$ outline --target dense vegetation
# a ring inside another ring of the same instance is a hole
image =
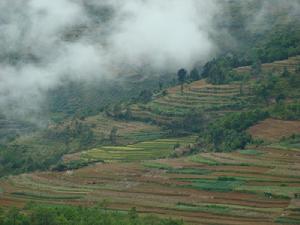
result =
[[[111,212],[103,209],[99,207],[93,207],[89,208],[85,207],[76,207],[58,206],[60,207],[31,206],[30,208],[25,210],[25,212],[19,210],[15,208],[5,211],[0,209],[0,225],[121,225],[119,224],[126,225],[182,225],[182,222],[169,219],[160,219],[154,216],[140,217],[134,207],[127,213],[115,212]]]
[[[54,128],[21,136],[20,138],[7,143],[7,142],[0,145],[0,176],[10,173],[17,174],[23,172],[38,170],[46,170],[52,165],[56,164],[64,154],[77,149],[82,149],[90,147],[96,142],[94,134],[90,127],[77,120],[73,125],[67,126],[63,128]]]
[[[229,114],[222,118],[217,120],[211,124],[205,132],[201,135],[200,140],[200,146],[205,148],[209,148],[216,151],[231,151],[237,149],[242,149],[252,140],[250,135],[246,133],[246,129],[269,116],[268,112],[262,111],[256,110],[258,111],[252,111],[243,113],[235,113]]]
[[[172,75],[168,74],[161,76],[154,77],[145,75],[128,76],[120,77],[115,80],[105,80],[90,82],[82,82],[66,81],[61,86],[51,90],[49,90],[47,103],[48,101],[47,111],[50,111],[50,115],[52,115],[52,119],[56,121],[61,121],[67,117],[79,116],[87,116],[94,115],[104,110],[113,105],[128,101],[136,98],[140,95],[141,100],[146,89],[151,93],[160,89],[161,86],[168,87],[172,82]]]

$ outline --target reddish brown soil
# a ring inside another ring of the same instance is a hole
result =
[[[292,135],[293,134],[300,133],[300,121],[287,121],[272,119],[268,119],[252,127],[248,130],[250,134],[256,138],[273,141],[279,140],[284,137],[288,137]]]

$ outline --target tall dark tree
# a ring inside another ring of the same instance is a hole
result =
[[[130,107],[128,105],[127,107],[124,115],[124,119],[127,120],[133,119],[132,118],[132,111]]]
[[[86,126],[84,128],[84,132],[81,134],[80,139],[80,146],[82,147],[86,147],[91,145],[95,141],[95,137],[94,133],[90,127]]]
[[[161,91],[163,88],[163,82],[159,81],[159,90]]]
[[[153,95],[152,91],[148,90],[143,90],[142,92],[141,90],[140,96],[139,94],[138,100],[142,102],[142,103],[146,103],[152,100]]]
[[[296,67],[295,71],[297,74],[300,73],[300,64]]]
[[[213,84],[217,84],[218,85],[226,83],[226,76],[227,70],[221,66],[219,65],[215,65],[213,66],[212,67],[210,73],[208,77],[208,81]]]
[[[111,144],[115,145],[117,142],[117,136],[118,128],[117,127],[113,127],[110,133],[109,139],[110,137]]]
[[[251,67],[251,71],[252,75],[256,76],[260,75],[260,74],[262,71],[262,65],[260,60],[255,60]]]
[[[181,87],[181,93],[183,93],[183,88],[185,81],[186,83],[187,75],[187,70],[186,70],[182,68],[182,69],[179,70],[177,74],[178,78],[178,82],[180,83]]]
[[[290,76],[290,72],[288,71],[287,67],[284,67],[284,69],[282,73],[282,76],[286,78],[288,78]]]
[[[197,68],[195,68],[191,71],[190,76],[191,80],[194,81],[200,80],[201,76],[200,78],[200,74]]]

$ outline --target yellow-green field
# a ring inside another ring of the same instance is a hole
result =
[[[108,161],[129,161],[142,160],[164,158],[170,156],[174,150],[174,146],[178,144],[184,146],[195,142],[196,138],[195,136],[188,136],[188,137],[169,139],[158,139],[158,140],[142,142],[135,144],[124,146],[105,146],[98,148],[92,149],[81,153],[81,158],[90,161],[95,161],[99,160]]]

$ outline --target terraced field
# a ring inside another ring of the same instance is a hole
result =
[[[93,127],[94,133],[99,136],[103,135],[107,137],[114,126],[118,129],[118,142],[123,144],[130,143],[134,143],[143,141],[148,140],[157,139],[163,136],[164,134],[160,127],[141,122],[131,121],[130,122],[126,121],[118,121],[101,114],[93,117],[88,117],[85,122]]]
[[[281,138],[290,136],[297,133],[300,133],[300,121],[287,121],[271,119],[268,119],[250,128],[248,131],[254,138],[259,138],[263,140],[272,141],[279,141]]]
[[[165,96],[157,97],[154,100],[147,104],[136,104],[131,107],[133,117],[138,120],[147,121],[151,121],[161,125],[169,124],[187,115],[188,112],[193,111],[205,112],[213,117],[216,117],[230,111],[240,110],[251,107],[251,101],[253,97],[250,93],[251,86],[251,82],[243,85],[239,82],[223,85],[216,85],[208,84],[205,80],[201,80],[189,84],[185,84],[183,93],[181,93],[181,87],[179,86],[174,87],[167,90],[167,94]],[[271,63],[263,64],[262,69],[263,72],[274,71],[281,72],[286,68],[293,73],[299,67],[300,61],[300,56],[296,56],[288,59]],[[251,72],[251,66],[235,68],[234,71],[242,74]]]
[[[184,116],[192,110],[209,112],[217,115],[225,112],[243,108],[248,106],[250,96],[241,96],[241,86],[239,83],[235,83],[228,85],[212,85],[203,80],[185,85],[183,94],[182,94],[179,86],[168,89],[168,94],[165,96],[157,98],[146,105],[141,104],[132,106],[132,110],[133,116],[137,119],[145,121],[153,121],[159,124],[167,124]],[[244,87],[244,93],[247,93],[247,87]]]
[[[289,149],[269,146],[253,148],[233,153],[204,153],[180,159],[164,159],[149,161],[99,164],[77,170],[58,173],[54,172],[47,172],[21,175],[7,178],[0,181],[0,205],[23,205],[29,201],[36,201],[40,203],[59,204],[90,205],[105,201],[110,209],[127,210],[134,206],[142,213],[152,213],[164,216],[172,216],[183,219],[191,224],[233,224],[242,225],[300,224],[300,200],[297,195],[300,191],[300,148]],[[149,145],[146,142],[138,146],[139,149]],[[153,142],[152,149],[156,149]],[[162,141],[155,143],[161,145]],[[133,151],[128,147],[127,151]]]
[[[169,139],[159,139],[151,141],[142,142],[130,145],[124,146],[105,146],[78,153],[74,155],[70,155],[67,157],[69,162],[70,161],[75,158],[80,159],[91,162],[94,161],[99,161],[99,160],[107,162],[116,161],[133,161],[140,160],[155,159],[167,157],[171,155],[174,150],[174,146],[180,144],[178,145],[184,146],[195,142],[197,136],[188,136],[188,137]]]
[[[130,122],[116,121],[103,115],[98,115],[84,120],[93,130],[97,137],[107,137],[113,127],[118,127],[118,142],[123,146],[105,146],[65,156],[65,161],[84,160],[91,162],[104,161],[78,170],[62,172],[39,172],[8,177],[0,179],[0,206],[23,206],[28,202],[33,201],[45,204],[68,204],[88,206],[103,203],[111,210],[127,210],[135,206],[139,212],[146,214],[155,214],[165,217],[171,217],[183,219],[189,224],[200,225],[253,225],[300,224],[300,143],[279,143],[281,137],[288,136],[294,133],[300,133],[299,121],[285,121],[268,119],[248,130],[256,138],[267,140],[269,144],[265,144],[261,146],[248,146],[246,150],[229,153],[222,153],[210,152],[176,159],[168,158],[174,150],[174,146],[178,144],[183,146],[195,142],[196,136],[170,139],[162,139],[163,133],[159,127],[142,122]],[[245,85],[242,95],[239,82],[228,85],[211,85],[202,80],[185,85],[183,94],[178,86],[167,90],[167,95],[156,99],[147,104],[141,104],[133,105],[131,109],[134,117],[139,120],[155,122],[164,125],[184,117],[190,110],[203,111],[212,115],[218,116],[231,111],[239,111],[250,106],[251,98]],[[294,68],[300,58],[296,57],[285,62],[275,62],[273,66],[290,65],[289,69]],[[244,73],[246,68],[239,68]],[[266,64],[263,69],[269,68]]]
[[[263,72],[274,71],[283,71],[286,67],[290,72],[294,72],[297,67],[299,66],[300,62],[300,56],[296,56],[294,57],[290,57],[290,58],[286,60],[276,61],[272,63],[263,64],[262,66],[262,70]],[[247,67],[242,67],[235,69],[236,72],[241,73],[250,73],[251,71],[251,67],[249,66],[245,66]]]
[[[128,121],[116,120],[103,114],[98,114],[98,115],[85,118],[86,119],[79,121],[82,123],[91,127],[94,134],[98,140],[105,139],[109,139],[109,135],[113,127],[117,128],[117,140],[118,144],[128,144],[135,143],[148,140],[152,140],[157,139],[163,137],[165,133],[160,127],[142,122],[134,121]],[[56,128],[57,129],[63,128],[67,126],[74,127],[74,121],[69,121]]]

